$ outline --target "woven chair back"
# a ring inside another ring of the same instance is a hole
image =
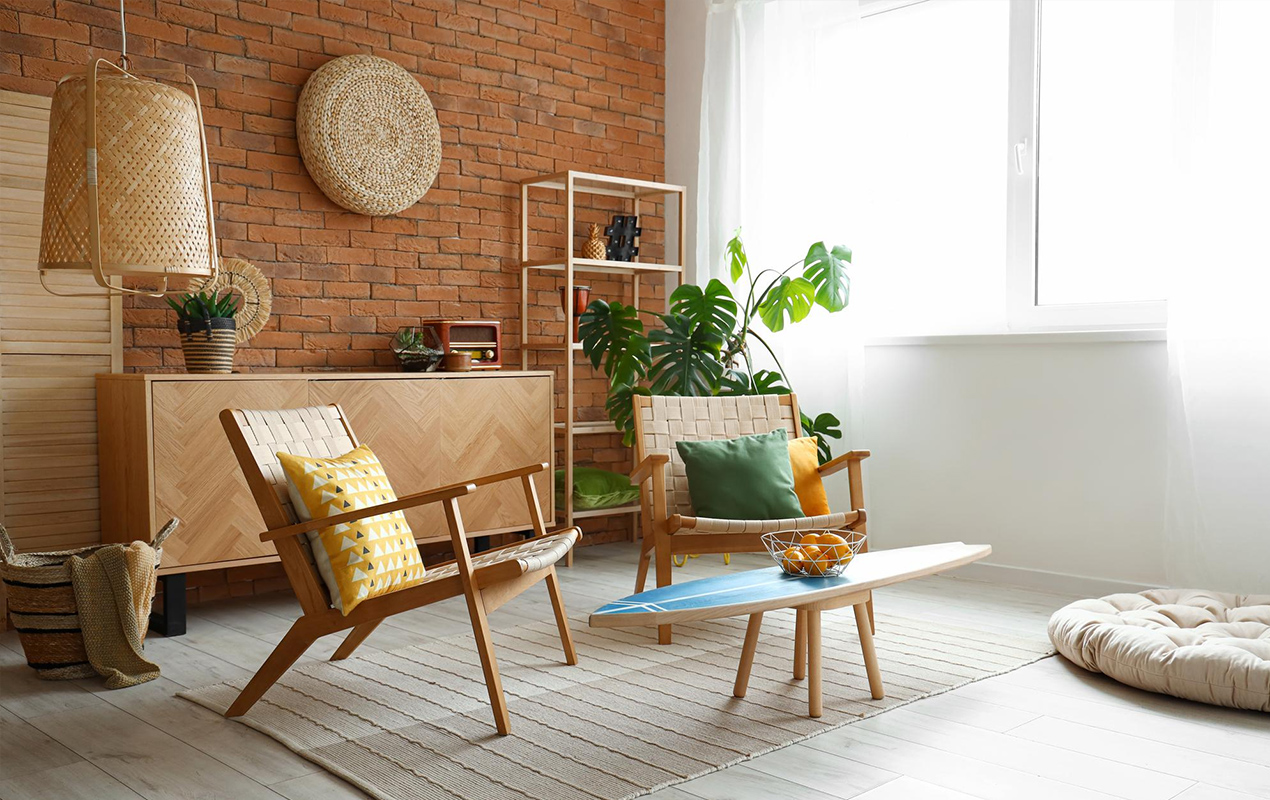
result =
[[[635,398],[637,460],[642,460],[650,454],[662,453],[670,456],[667,484],[667,515],[695,516],[692,507],[684,464],[675,445],[679,441],[719,440],[783,429],[791,439],[799,437],[801,429],[796,398],[792,394],[730,397],[675,397],[659,396]]]
[[[277,456],[278,452],[311,457],[336,457],[353,449],[358,445],[338,405],[323,406],[278,410],[234,410],[233,415],[255,461],[255,475],[246,463],[241,465],[258,503],[267,528],[274,529],[300,521],[291,503],[285,473]],[[261,501],[260,492],[256,492],[257,485],[267,486],[277,505],[267,505]]]

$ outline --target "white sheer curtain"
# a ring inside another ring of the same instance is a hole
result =
[[[1264,46],[1264,33],[1270,29],[1270,4],[1261,0],[1192,0],[1178,5],[1180,154],[1184,163],[1177,196],[1186,266],[1174,275],[1169,298],[1170,450],[1165,563],[1170,584],[1249,593],[1270,593],[1270,260],[1266,234],[1270,211],[1270,105],[1266,103],[1265,82],[1270,73],[1270,50]]]
[[[846,158],[843,134],[851,120],[845,63],[859,6],[856,0],[715,0],[707,18],[697,205],[696,282],[703,285],[713,277],[730,284],[723,253],[734,229],[740,226],[752,267],[781,269],[802,258],[813,241],[851,246],[851,226],[847,211]],[[852,309],[832,315],[817,307],[809,318],[765,339],[774,346],[805,412],[832,412],[843,422],[844,438],[837,449],[850,445],[853,413],[858,413],[861,369],[851,369],[861,360],[860,337],[854,331]]]

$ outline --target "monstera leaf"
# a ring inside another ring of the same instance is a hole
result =
[[[579,331],[584,353],[590,360],[593,367],[599,368],[602,363],[609,382],[635,383],[647,373],[651,360],[648,340],[643,335],[644,327],[638,316],[638,308],[617,302],[611,304],[599,299],[591,302],[580,318]]]
[[[827,440],[828,438],[841,439],[840,419],[829,413],[822,413],[813,419],[805,413],[800,413],[803,436],[817,436],[818,458],[821,465],[832,459],[832,452]]]
[[[783,329],[786,323],[786,316],[791,323],[800,321],[808,315],[815,301],[816,289],[810,281],[801,277],[796,278],[780,277],[767,291],[757,310],[765,325],[773,332],[778,332]]]
[[[633,399],[635,395],[651,396],[649,388],[627,384],[618,384],[611,386],[605,405],[607,414],[609,418],[623,435],[623,445],[632,446],[634,439],[634,422]]]
[[[738,305],[729,288],[717,279],[711,279],[704,290],[697,286],[690,284],[681,285],[670,295],[670,312],[688,317],[693,323],[710,328],[724,339],[731,333],[735,327]]]
[[[751,376],[742,370],[730,369],[721,377],[719,394],[732,396],[743,395],[781,395],[790,394],[791,390],[784,383],[785,379],[783,375],[773,370],[759,370]]]
[[[738,226],[734,231],[733,236],[726,245],[726,252],[728,260],[731,279],[734,284],[740,279],[748,265],[748,259],[741,238],[741,230]]]
[[[659,316],[665,328],[650,332],[653,363],[648,376],[652,383],[651,390],[654,395],[701,396],[712,394],[721,380],[724,368],[718,357],[724,339],[710,327],[696,324],[688,317],[682,314],[668,313]]]
[[[815,288],[815,302],[830,312],[840,311],[848,305],[850,281],[846,265],[851,262],[852,254],[848,248],[840,245],[834,246],[832,250],[827,249],[824,242],[817,242],[811,246],[804,261],[804,276]]]

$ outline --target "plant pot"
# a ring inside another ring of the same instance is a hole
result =
[[[473,365],[471,353],[464,351],[455,351],[444,356],[444,371],[451,372],[464,372],[471,371]]]
[[[580,315],[585,312],[589,302],[590,286],[576,285],[572,289],[573,301],[573,342],[580,341],[579,331],[580,325]],[[567,311],[569,291],[567,287],[560,287],[562,308]]]
[[[236,346],[236,321],[232,318],[211,318],[200,320],[180,320],[178,325],[187,372],[205,374],[231,374]]]

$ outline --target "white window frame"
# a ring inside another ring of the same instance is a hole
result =
[[[1007,261],[1006,270],[1007,324],[1011,331],[1149,329],[1165,327],[1167,306],[1165,301],[1050,305],[1039,305],[1038,284],[1037,216],[1039,187],[1037,169],[1039,147],[1044,145],[1038,140],[1041,57],[1039,50],[1040,0],[1010,0],[1008,104],[1008,146],[1006,150],[1007,190]]]

